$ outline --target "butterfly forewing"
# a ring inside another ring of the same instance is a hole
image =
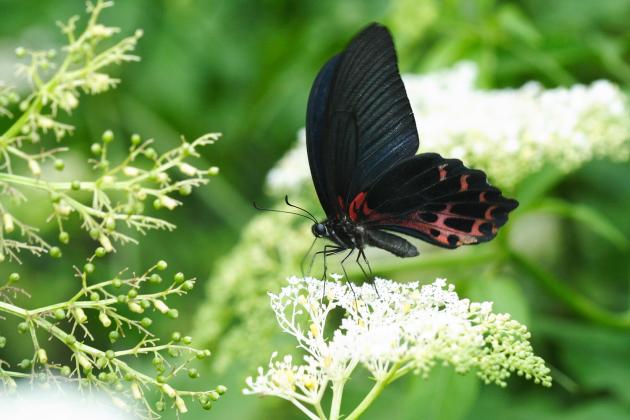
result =
[[[415,153],[419,144],[414,117],[398,70],[395,50],[391,36],[385,27],[374,24],[367,27],[352,40],[343,52],[333,58],[320,70],[310,94],[307,115],[307,144],[310,166],[319,199],[328,217],[339,217],[346,211],[349,201],[360,191],[373,183],[380,175]]]

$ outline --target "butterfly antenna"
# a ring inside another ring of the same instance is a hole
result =
[[[318,222],[314,215],[307,210],[305,209],[290,203],[288,199],[288,195],[285,195],[285,203],[289,206],[297,209],[300,210],[309,215],[312,220],[316,223],[318,223]]]
[[[258,206],[254,200],[253,205],[256,210],[262,211],[266,211],[282,213],[296,215],[308,219],[317,223],[317,220],[313,218],[307,216],[303,214],[294,212],[278,210],[274,209],[263,208]]]

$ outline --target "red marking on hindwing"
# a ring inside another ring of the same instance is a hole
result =
[[[465,191],[468,189],[468,183],[467,179],[468,179],[470,175],[469,174],[461,176],[460,181],[460,192]]]
[[[480,193],[479,197],[479,201],[481,202],[485,202],[487,201],[486,196],[486,192],[484,191]]]
[[[492,205],[494,206],[491,206],[485,211],[484,216],[485,219],[490,220],[493,218],[491,213],[492,213],[493,210],[497,208],[497,205]]]

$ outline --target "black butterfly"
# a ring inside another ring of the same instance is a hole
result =
[[[420,254],[414,245],[394,233],[412,236],[441,247],[450,248],[489,241],[496,236],[498,228],[506,223],[509,212],[518,206],[517,201],[503,197],[500,190],[488,184],[485,173],[465,166],[458,159],[446,159],[435,153],[416,154],[419,146],[418,132],[410,104],[398,70],[396,54],[391,35],[385,26],[371,24],[352,39],[345,50],[331,58],[320,71],[313,85],[308,102],[306,129],[309,164],[317,195],[328,219],[312,226],[313,235],[331,240],[334,244],[326,247],[322,253],[328,255],[348,250],[357,250],[364,259],[365,246],[375,246],[400,257],[412,257]]]

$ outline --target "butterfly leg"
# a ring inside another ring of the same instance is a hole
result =
[[[325,295],[327,276],[327,264],[326,257],[337,254],[345,250],[345,248],[338,246],[325,245],[323,251],[319,251],[315,253],[315,255],[319,254],[323,254],[323,266],[324,264],[323,280],[324,284],[322,296],[322,301]],[[329,251],[328,248],[332,248]]]
[[[305,273],[304,268],[304,264],[307,258],[311,253],[316,242],[318,238],[316,236],[312,242],[307,252],[301,260],[300,264],[300,268],[302,276],[303,277],[305,277],[305,274],[311,275],[310,274],[314,261],[315,255],[312,257],[308,267],[308,271],[309,272]]]
[[[357,263],[362,270],[364,274],[366,274],[363,267],[359,261],[359,257],[362,257],[363,260],[366,264],[368,268],[369,274],[368,282],[372,284],[378,297],[380,298],[380,296],[376,287],[372,270],[368,259],[367,258],[363,249],[359,249],[359,254],[357,257]]]
[[[357,299],[356,294],[352,285],[352,282],[350,282],[344,264],[347,259],[351,256],[355,249],[356,248],[351,248],[347,255],[343,258],[340,264],[346,280],[353,294],[356,303]]]
[[[356,260],[355,260],[357,264],[361,270],[365,278],[366,282],[371,283],[372,281],[372,271],[364,253],[363,249],[359,249]],[[360,260],[362,257],[363,261],[367,263],[368,271],[366,271]],[[369,270],[369,275],[368,273]]]

